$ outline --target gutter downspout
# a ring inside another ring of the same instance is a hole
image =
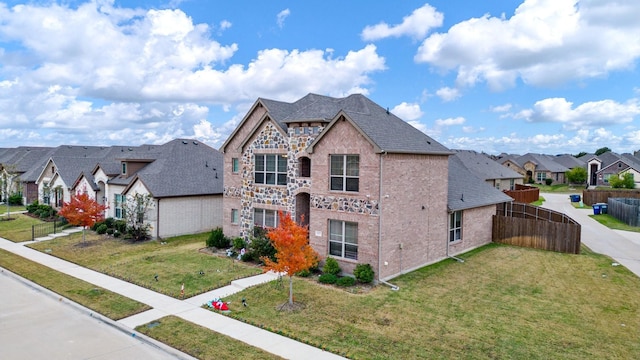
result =
[[[156,230],[157,238],[160,239],[160,231],[159,227],[160,223],[160,198],[158,198],[157,201],[157,209],[156,226]]]
[[[464,263],[464,260],[451,255],[449,255],[449,248],[450,242],[448,238],[446,240],[447,243],[446,248],[446,257],[449,258],[453,259],[461,263]],[[452,213],[450,212],[449,214],[451,215]]]
[[[382,263],[381,264],[382,244],[382,201],[383,197],[382,186],[383,182],[382,180],[382,176],[383,156],[387,154],[383,149],[380,155],[379,168],[379,204],[378,202],[379,209],[379,224],[378,249],[378,281],[383,284],[388,286],[394,291],[398,291],[399,287],[396,285],[387,282],[381,279],[380,275]]]

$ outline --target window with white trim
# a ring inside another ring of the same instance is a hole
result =
[[[255,170],[254,171],[254,184],[279,185],[286,185],[287,181],[287,158],[282,155],[268,154],[256,154],[254,157]]]
[[[359,155],[331,155],[330,160],[330,190],[354,192],[359,192]]]
[[[277,227],[278,223],[278,212],[275,210],[266,209],[258,208],[254,208],[254,225],[259,226],[264,228],[267,227],[273,227],[271,228]]]
[[[544,182],[546,179],[546,172],[538,172],[536,173],[537,177],[537,181],[540,182]]]
[[[239,159],[237,158],[232,158],[232,173],[238,173],[239,171]]]
[[[349,222],[337,220],[329,220],[329,255],[350,259],[357,260],[358,256],[358,224],[354,222]]]
[[[126,199],[126,196],[124,195],[119,194],[115,194],[114,203],[114,218],[118,219],[122,219],[124,216],[123,208],[123,204]]]
[[[449,221],[449,242],[453,242],[461,240],[462,232],[462,211],[455,211],[450,214]]]
[[[239,220],[239,214],[238,209],[232,209],[231,212],[231,223],[234,224],[238,224]]]

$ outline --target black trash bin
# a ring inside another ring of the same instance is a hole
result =
[[[607,214],[608,212],[608,204],[606,203],[601,203],[600,206],[600,210],[601,214]]]

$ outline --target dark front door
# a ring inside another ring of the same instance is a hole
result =
[[[597,176],[596,172],[598,171],[598,165],[596,164],[591,164],[590,169],[591,176],[590,185],[594,186],[597,185]]]

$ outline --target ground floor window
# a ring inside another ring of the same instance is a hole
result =
[[[544,172],[538,172],[537,175],[537,181],[540,182],[544,182],[546,179],[546,175],[548,175]]]
[[[123,204],[125,200],[125,195],[117,194],[115,194],[114,203],[114,218],[118,219],[122,219],[124,217],[123,208]]]
[[[264,209],[258,208],[254,208],[254,225],[262,227],[277,227],[278,223],[278,212],[275,210]]]
[[[462,230],[462,211],[456,211],[450,214],[449,225],[449,241],[452,242],[461,240]]]
[[[231,223],[234,224],[238,224],[239,220],[239,216],[238,209],[232,209],[231,212]]]
[[[357,223],[335,220],[329,220],[329,251],[330,255],[356,260],[358,255],[358,240],[357,242],[358,227]]]

